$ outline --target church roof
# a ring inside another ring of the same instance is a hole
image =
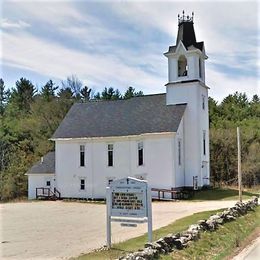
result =
[[[50,152],[43,156],[43,161],[39,161],[31,167],[27,173],[28,174],[37,174],[48,173],[52,173],[52,175],[55,171],[55,152]]]
[[[157,94],[155,95],[146,95],[125,100],[109,101],[92,101],[85,103],[77,103],[73,105],[65,117],[52,137],[52,139],[65,138],[77,138],[121,136],[137,135],[147,133],[176,132],[178,128],[186,107],[186,104],[174,105],[166,105],[166,94]]]
[[[193,21],[189,21],[191,20],[187,21],[183,21],[180,23],[179,24],[178,33],[176,43],[177,46],[180,40],[181,41],[182,41],[185,47],[187,48],[187,47],[195,44],[196,42],[196,38],[193,23]]]
[[[175,46],[170,46],[169,48],[169,52],[175,52],[176,48],[181,40],[183,44],[187,50],[189,50],[195,48],[201,50],[199,51],[203,51],[204,42],[197,42],[196,39],[193,23],[193,17],[185,16],[183,11],[183,16],[179,17],[178,32],[178,33]]]

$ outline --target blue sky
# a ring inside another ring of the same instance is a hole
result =
[[[194,24],[197,41],[204,41],[207,54],[209,58],[206,65],[206,83],[210,88],[209,95],[220,101],[227,95],[236,91],[246,92],[250,98],[254,94],[259,94],[259,73],[260,69],[259,54],[260,40],[259,1],[253,1],[115,1],[53,1],[3,0],[1,7],[1,75],[7,87],[13,87],[18,79],[22,77],[28,78],[39,88],[51,78],[58,84],[68,76],[75,75],[85,84],[96,91],[100,91],[105,87],[114,87],[123,92],[130,86],[142,91],[146,94],[165,92],[165,85],[167,81],[167,60],[162,54],[167,51],[169,45],[174,45],[178,30],[177,15],[184,9],[188,14],[194,11]]]

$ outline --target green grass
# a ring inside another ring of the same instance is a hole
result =
[[[111,250],[104,251],[100,252],[92,252],[88,254],[79,257],[78,260],[98,260],[115,259],[122,255],[135,251],[144,247],[144,245],[147,241],[147,234],[134,238],[121,243],[113,244]],[[213,214],[222,210],[217,210],[213,211],[210,211],[197,213],[187,217],[177,220],[171,224],[157,230],[153,231],[153,240],[156,240],[171,233],[174,233],[186,230],[188,226],[197,222],[198,220],[208,218],[212,214]],[[112,236],[113,234],[113,227],[112,229]]]
[[[260,206],[255,211],[248,214],[244,216],[240,217],[235,221],[226,223],[222,226],[220,226],[218,230],[214,232],[204,232],[201,236],[200,240],[192,244],[187,248],[183,250],[175,251],[169,255],[162,256],[160,259],[164,260],[175,259],[181,260],[190,259],[224,259],[228,256],[232,254],[236,248],[240,246],[243,240],[245,240],[255,229],[260,227]]]
[[[208,190],[203,190],[195,192],[194,196],[188,200],[196,201],[211,200],[237,200],[239,199],[238,194],[238,190],[230,188],[216,188]],[[260,194],[260,188],[259,190],[255,189],[256,190],[244,191],[242,192],[243,198],[244,200],[251,198],[252,196],[256,196]]]
[[[164,255],[160,258],[164,260],[173,259],[222,259],[231,254],[233,251],[255,228],[260,227],[260,206],[255,211],[241,217],[236,221],[224,224],[223,226],[220,226],[218,230],[214,232],[206,232],[201,235],[201,239],[196,242],[191,244],[191,246],[183,250],[177,251],[169,255]],[[147,240],[147,234],[117,244],[113,244],[112,249],[106,251],[96,252],[92,252],[88,254],[80,256],[77,260],[98,260],[115,259],[122,255],[126,255],[126,254],[143,248]],[[208,218],[210,215],[223,210],[216,210],[214,211],[200,212],[178,220],[167,226],[154,231],[153,234],[153,239],[156,240],[170,233],[174,233],[186,230],[188,226],[195,223],[199,220]]]

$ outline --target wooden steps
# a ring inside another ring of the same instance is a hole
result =
[[[36,188],[36,199],[54,200],[60,199],[61,195],[59,191],[55,188],[54,188],[53,192],[50,188],[38,187],[40,188]]]

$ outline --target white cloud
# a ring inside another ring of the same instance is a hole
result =
[[[217,1],[211,2],[207,1],[169,2],[145,2],[126,2],[119,4],[117,2],[112,5],[113,11],[119,15],[121,19],[125,20],[137,26],[151,30],[158,29],[172,37],[177,35],[177,14],[182,12],[183,8],[188,15],[193,11],[195,12],[194,23],[197,40],[205,42],[206,50],[216,63],[224,63],[231,66],[239,66],[236,57],[241,54],[251,56],[253,60],[248,62],[256,64],[257,48],[257,36],[259,39],[259,32],[256,21],[258,16],[259,4],[255,1]],[[168,44],[175,45],[174,41]],[[245,66],[244,62],[240,68]]]
[[[2,19],[0,23],[0,28],[4,29],[13,28],[20,29],[30,27],[30,24],[24,21],[20,20],[16,21],[12,21],[8,19]]]
[[[72,4],[68,1],[20,1],[14,3],[15,7],[22,13],[26,13],[30,18],[34,17],[35,20],[41,20],[47,24],[51,24],[56,26],[61,25],[70,24],[71,21],[85,21],[87,15],[81,13],[74,8]]]
[[[167,60],[161,55],[166,49],[158,50],[159,43],[163,40],[158,38],[158,42],[149,44],[140,42],[137,51],[134,47],[124,46],[123,41],[127,43],[130,39],[131,29],[125,31],[113,30],[106,23],[106,18],[91,10],[83,12],[80,8],[81,1],[17,1],[6,4],[4,15],[8,15],[8,11],[12,12],[13,7],[28,18],[28,24],[18,16],[16,21],[7,18],[3,19],[5,28],[24,28],[31,25],[43,24],[53,28],[64,35],[63,41],[68,37],[78,42],[80,46],[92,47],[95,51],[90,52],[70,47],[70,49],[65,47],[62,42],[50,42],[41,35],[41,39],[19,30],[19,34],[4,33],[2,37],[3,53],[2,59],[5,64],[34,71],[51,77],[63,79],[67,76],[74,73],[91,87],[91,85],[103,87],[109,84],[115,87],[132,85],[146,93],[165,92],[164,85],[167,81]],[[207,75],[208,83],[211,88],[210,95],[219,100],[228,94],[237,91],[246,92],[250,95],[259,92],[257,81],[253,76],[228,76],[229,72],[223,73],[212,68],[223,65],[234,69],[247,71],[249,75],[252,70],[260,70],[260,65],[257,53],[259,38],[259,32],[257,28],[257,1],[226,2],[220,1],[209,2],[203,1],[174,2],[170,1],[130,1],[105,1],[108,14],[118,20],[121,25],[127,24],[145,38],[146,32],[159,31],[173,38],[169,45],[175,44],[174,39],[177,34],[177,14],[184,9],[188,13],[195,12],[194,23],[197,40],[205,42],[206,50],[209,55]],[[101,8],[102,0],[98,3]]]
[[[161,86],[161,79],[143,71],[135,67],[126,66],[123,61],[115,57],[108,55],[104,56],[97,53],[83,53],[79,51],[68,49],[61,45],[50,43],[46,41],[40,40],[27,34],[20,34],[12,35],[7,33],[3,33],[3,62],[16,67],[28,69],[52,77],[63,79],[72,74],[77,74],[79,78],[88,81],[89,85],[94,84],[102,87],[115,84],[116,87],[121,86],[123,87],[131,85],[136,86],[144,86],[143,90],[147,92],[157,92],[158,90],[156,86]]]
[[[260,94],[260,88],[259,90],[260,82],[260,81],[253,77],[248,76],[248,77],[231,78],[230,76],[222,74],[211,68],[210,68],[205,72],[207,72],[206,77],[206,83],[210,88],[209,92],[209,96],[213,97],[214,99],[218,101],[222,101],[224,97],[225,97],[236,92],[236,91],[246,93],[249,98],[251,99],[254,94]]]

